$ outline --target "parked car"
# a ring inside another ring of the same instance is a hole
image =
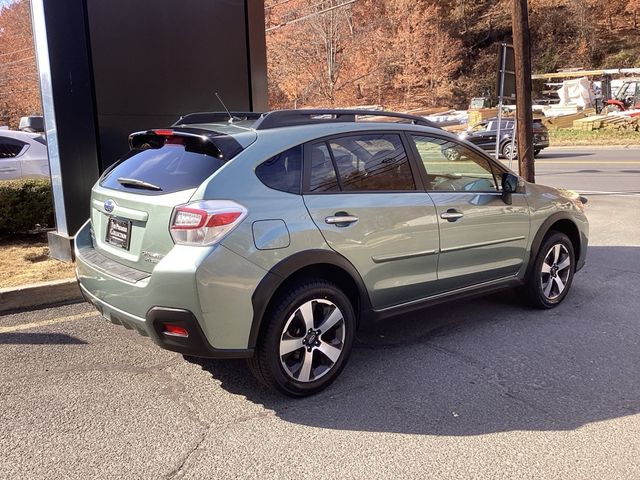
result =
[[[636,78],[625,80],[615,96],[615,98],[607,100],[606,112],[612,113],[624,111],[631,109],[640,109],[640,79]]]
[[[286,395],[303,396],[318,392],[333,382],[348,360],[357,329],[370,322],[449,300],[459,301],[469,296],[517,286],[528,303],[542,309],[555,307],[568,295],[574,275],[586,262],[588,227],[581,196],[527,182],[477,148],[415,116],[394,113],[342,110],[301,110],[248,114],[191,113],[169,128],[137,132],[130,136],[131,151],[103,174],[92,189],[90,218],[75,235],[76,272],[83,295],[110,321],[149,336],[162,347],[191,356],[219,358],[245,358],[258,379]],[[408,122],[360,121],[366,114]],[[450,149],[459,153],[459,161],[449,162],[445,155]]]
[[[498,122],[498,118],[490,118],[474,125],[464,132],[460,133],[459,137],[489,152],[495,152]],[[500,155],[505,158],[517,158],[517,147],[515,143],[512,145],[515,119],[502,119],[501,123],[499,149]],[[533,126],[534,155],[538,155],[543,149],[549,147],[549,139],[548,130],[543,124],[541,120],[534,119]],[[515,147],[513,153],[511,146]]]
[[[49,167],[46,140],[39,134],[8,130],[0,130],[0,180],[12,180],[24,178],[49,178]]]

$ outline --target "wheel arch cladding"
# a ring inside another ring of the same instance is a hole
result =
[[[268,315],[270,309],[281,292],[300,282],[304,278],[314,278],[326,280],[335,284],[342,290],[352,303],[356,317],[357,325],[361,324],[363,319],[367,318],[372,308],[366,288],[362,279],[353,265],[337,253],[327,250],[312,250],[292,255],[275,266],[259,284],[252,298],[254,313],[249,342],[250,348],[254,348],[264,326],[262,322],[263,318]]]
[[[533,262],[544,239],[550,231],[557,231],[566,234],[571,242],[573,247],[575,256],[574,261],[578,261],[581,257],[581,239],[580,232],[577,226],[569,216],[559,213],[548,218],[539,229],[534,239],[531,250],[531,260],[529,263],[530,269]]]

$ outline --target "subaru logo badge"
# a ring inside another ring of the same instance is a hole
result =
[[[113,212],[115,206],[115,202],[111,199],[108,199],[104,204],[104,208],[107,213],[109,213]]]

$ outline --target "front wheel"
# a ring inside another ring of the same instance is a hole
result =
[[[526,282],[525,293],[529,304],[535,308],[548,309],[557,306],[566,296],[571,286],[575,269],[575,256],[573,246],[569,238],[564,233],[552,231],[547,237],[540,248]]]
[[[262,383],[289,396],[300,397],[314,394],[324,389],[335,380],[346,363],[350,354],[355,333],[355,314],[351,303],[344,293],[332,283],[322,280],[311,280],[280,296],[263,321],[267,323],[258,343],[254,357],[248,361],[251,371]]]

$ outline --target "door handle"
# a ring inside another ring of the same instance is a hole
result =
[[[440,214],[440,217],[450,222],[454,222],[463,217],[464,217],[464,214],[454,209],[450,209]]]
[[[344,227],[349,225],[358,221],[358,217],[349,215],[337,215],[333,216],[329,216],[325,218],[325,223],[332,225],[335,225],[339,227]]]

